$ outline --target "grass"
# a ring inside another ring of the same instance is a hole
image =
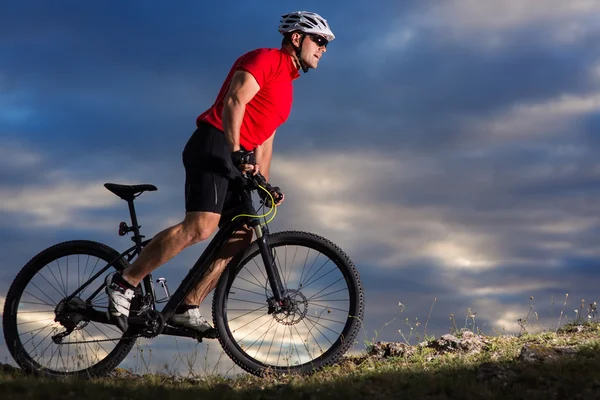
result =
[[[536,320],[531,308],[527,316],[520,321],[521,331],[517,336],[500,333],[493,336],[483,335],[475,320],[475,313],[467,312],[464,328],[459,330],[454,322],[453,334],[459,340],[476,342],[475,351],[442,346],[449,339],[445,335],[438,339],[422,334],[426,339],[420,342],[415,341],[414,331],[419,327],[426,329],[427,323],[406,322],[413,328],[403,338],[401,355],[391,356],[374,355],[374,351],[344,358],[340,363],[308,377],[294,376],[258,378],[250,375],[227,378],[216,375],[188,378],[166,374],[151,374],[135,375],[127,371],[119,370],[115,377],[82,381],[70,379],[48,380],[27,376],[18,371],[0,373],[1,398],[6,399],[172,399],[343,399],[366,398],[371,399],[589,399],[600,398],[600,324],[596,320],[595,303],[586,310],[579,311],[576,318],[559,327],[562,322],[548,330],[534,333],[530,318]],[[558,316],[564,322],[564,309]],[[370,346],[382,345],[373,340]]]

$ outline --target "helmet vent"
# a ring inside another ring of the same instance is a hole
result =
[[[305,19],[309,20],[312,24],[312,26],[315,26],[319,24],[312,18],[308,16],[305,16]],[[306,27],[312,27],[307,25]]]

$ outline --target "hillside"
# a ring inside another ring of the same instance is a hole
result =
[[[161,399],[351,399],[355,398],[384,399],[587,399],[600,398],[600,323],[581,325],[568,325],[555,332],[516,336],[483,336],[464,330],[455,336],[447,335],[415,345],[392,342],[376,342],[366,354],[346,358],[337,365],[308,377],[295,376],[258,378],[247,375],[229,379],[216,376],[208,377],[189,377],[158,375],[138,375],[119,369],[110,377],[88,381],[61,380],[53,381],[30,377],[4,364],[0,377],[3,399]]]

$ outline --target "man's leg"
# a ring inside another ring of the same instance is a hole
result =
[[[205,332],[213,328],[209,322],[200,314],[199,307],[200,303],[205,299],[211,290],[215,288],[222,272],[230,261],[239,251],[243,251],[251,242],[253,232],[250,230],[240,230],[232,235],[229,241],[225,244],[199,282],[178,308],[172,318],[171,323],[181,325],[201,332]]]
[[[212,212],[188,212],[183,222],[160,232],[143,250],[130,267],[125,269],[122,274],[116,273],[108,274],[105,280],[107,294],[109,298],[109,312],[114,319],[116,324],[122,331],[126,331],[128,327],[127,317],[129,316],[131,301],[134,296],[133,290],[146,275],[175,256],[186,247],[208,238],[217,228],[220,215]]]
[[[221,274],[230,261],[237,253],[246,249],[251,243],[253,236],[253,231],[249,229],[241,229],[233,234],[232,236],[217,255],[207,271],[205,273],[200,281],[182,303],[186,305],[199,305],[208,296],[209,292],[215,288]]]
[[[184,221],[172,227],[166,229],[157,234],[133,262],[132,265],[123,272],[123,279],[133,286],[137,286],[144,277],[171,259],[187,247],[204,240],[210,237],[216,229],[220,218],[220,214],[209,212],[187,212]]]

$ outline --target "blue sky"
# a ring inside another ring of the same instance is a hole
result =
[[[243,52],[259,47],[279,47],[277,25],[281,14],[300,9],[315,11],[327,18],[336,36],[318,67],[295,81],[295,103],[290,117],[277,133],[271,180],[286,191],[286,202],[279,209],[271,230],[300,229],[322,234],[342,246],[355,261],[365,284],[367,300],[365,337],[396,341],[410,329],[403,319],[426,321],[433,298],[437,298],[428,327],[429,333],[442,334],[450,327],[449,314],[455,314],[461,327],[468,307],[489,334],[496,330],[518,331],[517,319],[526,316],[532,295],[542,323],[555,323],[566,293],[570,294],[566,310],[571,317],[581,300],[598,301],[595,274],[598,262],[600,165],[596,156],[600,146],[600,29],[597,23],[600,3],[588,0],[511,0],[385,1],[374,3],[339,1],[300,1],[222,2],[210,5],[192,1],[167,2],[117,1],[84,4],[74,1],[13,1],[3,5],[0,14],[0,258],[0,301],[20,268],[41,249],[62,240],[86,238],[124,249],[131,242],[115,234],[119,222],[127,217],[126,205],[102,186],[104,182],[156,184],[158,192],[144,194],[136,203],[144,232],[150,236],[183,218],[183,171],[180,152],[194,128],[195,117],[211,105],[233,61]],[[167,277],[174,288],[203,249],[203,244],[186,250],[154,274]],[[174,338],[153,340],[156,364],[173,358]],[[214,364],[222,352],[214,341],[207,353]],[[0,358],[7,355],[2,338]],[[209,300],[201,308],[209,316]],[[382,330],[382,324],[399,317]]]

